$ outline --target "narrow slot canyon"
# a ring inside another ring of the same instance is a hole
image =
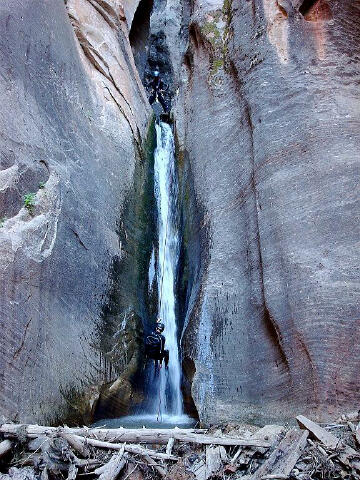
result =
[[[144,224],[135,225],[142,230],[141,241],[137,238],[135,248],[144,256],[142,262],[148,262],[147,289],[143,278],[138,288],[144,294],[142,311],[139,315],[136,337],[145,339],[153,334],[159,321],[164,324],[165,349],[170,353],[169,365],[150,358],[146,343],[142,349],[141,340],[137,346],[139,351],[134,368],[126,379],[127,387],[124,393],[123,385],[118,380],[105,382],[94,410],[95,425],[162,426],[172,426],[192,425],[199,420],[196,408],[191,395],[191,383],[194,373],[188,359],[184,370],[182,364],[181,339],[185,322],[187,278],[189,266],[183,232],[190,227],[184,225],[185,209],[190,207],[184,203],[181,195],[190,188],[185,184],[187,180],[180,170],[178,152],[175,145],[176,121],[171,110],[174,88],[173,68],[165,34],[158,19],[164,4],[141,0],[134,16],[129,36],[130,43],[138,73],[150,100],[154,113],[154,123],[151,129],[152,140],[148,147],[148,162],[144,175],[148,177],[147,191],[137,191],[134,196],[143,197],[140,201],[145,214]],[[118,322],[116,335],[126,336],[127,313],[125,312],[122,322]],[[113,278],[115,284],[121,281],[120,272],[115,272]],[[103,328],[104,336],[108,337],[109,325],[105,322]],[[154,84],[155,75],[159,75],[159,92]],[[149,229],[153,229],[152,235],[148,237],[149,244],[144,247]],[[136,312],[136,305],[129,305],[128,312]],[[115,287],[113,297],[118,296],[119,289]],[[181,193],[178,177],[182,174]],[[129,218],[135,214],[128,209]],[[121,318],[119,305],[117,319]],[[128,348],[125,340],[122,348]],[[110,356],[109,363],[113,363]]]
[[[100,480],[136,479],[129,470],[101,478],[105,456],[78,454],[75,474],[67,467],[47,478],[41,469],[48,455],[37,442],[45,435],[64,435],[45,426],[80,427],[70,433],[85,438],[83,427],[107,431],[92,440],[106,442],[109,436],[117,443],[117,468],[124,459],[145,478],[173,478],[168,461],[180,468],[174,479],[265,478],[278,473],[284,478],[308,480],[307,457],[318,459],[313,421],[326,429],[351,428],[347,447],[359,451],[358,424],[359,388],[360,353],[359,264],[359,176],[360,120],[359,63],[360,7],[351,0],[69,0],[32,0],[31,7],[18,0],[2,0],[0,7],[0,95],[3,105],[0,121],[0,317],[2,340],[0,352],[0,442],[13,441],[17,448],[3,462],[0,446],[0,473],[13,480],[6,469],[15,458],[29,463],[19,448],[17,425],[35,426],[31,455],[39,461],[30,480],[74,480],[84,472],[85,457],[98,462]],[[330,462],[336,439],[326,436],[321,473],[311,478],[358,478],[360,470],[352,453]],[[299,470],[262,469],[264,464],[296,443],[301,460]],[[129,460],[143,440],[141,428],[161,436],[160,449]],[[130,432],[128,450],[120,449],[120,428]],[[256,431],[276,426],[276,436],[267,433],[257,439]],[[221,468],[210,473],[215,456]],[[296,418],[301,429],[292,430]]]

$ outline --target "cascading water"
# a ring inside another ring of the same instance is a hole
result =
[[[175,287],[176,273],[179,257],[179,239],[177,201],[178,193],[178,186],[175,167],[175,154],[173,133],[169,124],[161,122],[156,126],[157,146],[155,151],[154,174],[154,191],[157,204],[158,218],[158,229],[159,241],[157,278],[159,297],[158,315],[165,326],[164,334],[166,341],[166,347],[170,352],[170,360],[168,370],[161,369],[160,376],[159,409],[161,414],[167,414],[178,416],[183,413],[183,404],[181,390],[181,370],[175,312]]]
[[[160,373],[155,368],[153,361],[148,360],[144,372],[144,400],[141,406],[136,408],[133,415],[106,421],[102,420],[97,424],[115,428],[119,426],[137,427],[145,425],[150,427],[157,426],[161,423],[161,427],[184,426],[191,426],[195,423],[194,419],[184,414],[183,401],[181,389],[181,368],[179,346],[175,312],[176,300],[176,273],[179,260],[180,248],[178,202],[178,185],[175,164],[175,150],[173,133],[169,124],[162,122],[156,125],[157,142],[154,154],[154,194],[156,201],[158,225],[158,254],[155,260],[155,248],[153,248],[149,265],[148,281],[149,285],[149,299],[152,293],[156,281],[158,292],[158,316],[164,324],[165,348],[169,350],[170,360],[166,370],[163,363]]]

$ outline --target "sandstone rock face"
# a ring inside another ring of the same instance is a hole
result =
[[[359,285],[359,199],[360,95],[356,86],[359,80],[359,5],[351,1],[295,1],[255,0],[239,2],[203,0],[193,3],[189,31],[189,47],[184,58],[175,113],[180,149],[188,160],[194,184],[195,197],[203,212],[198,231],[193,230],[204,253],[193,282],[188,285],[188,305],[182,342],[186,365],[193,363],[192,393],[201,418],[205,421],[282,419],[291,417],[297,410],[321,418],[327,418],[358,405],[360,399],[359,386],[360,348],[357,339],[360,332]]]
[[[119,240],[119,222],[125,199],[133,187],[135,166],[145,137],[150,116],[150,109],[135,67],[128,39],[128,26],[122,6],[115,0],[68,0],[67,5],[59,0],[23,2],[16,0],[3,0],[0,7],[0,94],[2,106],[0,116],[0,221],[0,315],[2,338],[0,360],[1,379],[0,410],[6,417],[23,421],[53,421],[66,415],[68,403],[90,385],[103,381],[108,367],[99,348],[96,333],[111,286],[109,272],[114,263],[121,264],[126,255]]]
[[[158,61],[173,96],[181,199],[182,256],[179,271],[179,305],[187,403],[191,404],[190,392],[203,422],[227,420],[280,421],[302,412],[322,420],[358,406],[360,357],[359,260],[359,169],[360,125],[358,4],[350,0],[224,0],[172,0],[155,2],[151,19],[145,17],[143,28],[138,13],[150,11],[150,2],[133,0],[66,0],[32,1],[30,6],[15,0],[3,0],[0,7],[0,98],[0,257],[1,384],[0,412],[12,420],[53,422],[68,415],[70,404],[74,421],[86,421],[101,392],[97,414],[117,415],[142,396],[130,381],[140,369],[142,328],[156,307],[146,304],[147,270],[156,234],[154,230],[151,157],[153,137],[149,128],[150,110],[141,81]],[[137,70],[128,38],[133,19],[132,44],[141,76]]]

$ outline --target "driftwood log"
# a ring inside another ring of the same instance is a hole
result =
[[[138,443],[161,444],[166,444],[171,437],[178,441],[203,445],[209,445],[213,444],[227,446],[241,446],[270,447],[270,442],[259,439],[245,439],[234,437],[219,437],[208,435],[204,435],[204,429],[199,431],[187,429],[128,429],[122,428],[118,429],[84,428],[62,428],[33,425],[4,424],[0,426],[0,433],[8,435],[16,438],[19,432],[26,435],[30,438],[34,438],[44,435],[51,435],[63,433],[75,435],[109,442],[124,443],[122,442]]]
[[[112,456],[111,460],[107,464],[102,467],[102,470],[99,476],[99,480],[115,480],[121,471],[124,467],[126,463],[126,458],[124,457],[125,447],[123,444],[122,449]],[[95,471],[96,474],[99,471]]]

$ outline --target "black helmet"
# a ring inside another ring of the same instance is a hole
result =
[[[157,323],[156,328],[156,330],[160,330],[160,332],[163,332],[165,327],[163,323]]]

